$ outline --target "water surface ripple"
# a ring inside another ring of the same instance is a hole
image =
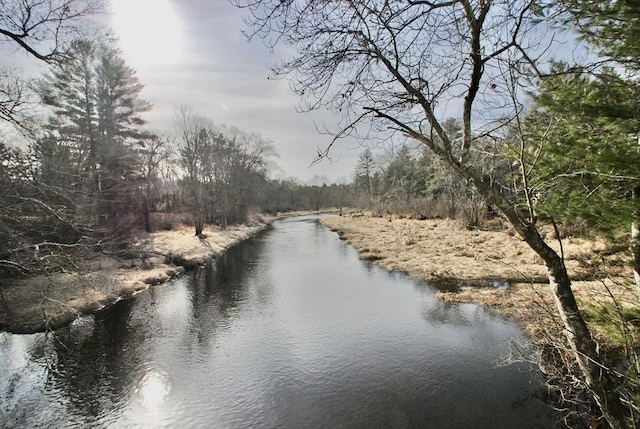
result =
[[[0,334],[0,427],[231,428],[552,428],[558,419],[535,396],[535,380],[524,364],[502,364],[512,342],[522,341],[518,328],[474,305],[448,305],[435,300],[431,287],[360,261],[356,252],[319,224],[316,217],[301,217],[276,222],[271,230],[235,248],[210,266],[117,304],[93,317],[85,317],[49,336]]]

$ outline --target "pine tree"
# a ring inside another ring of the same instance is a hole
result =
[[[615,62],[617,66],[621,66],[629,76],[635,76],[635,79],[629,77],[625,82],[635,94],[635,101],[640,93],[638,78],[640,71],[640,2],[636,0],[628,0],[622,1],[610,0],[593,2],[588,0],[562,0],[564,5],[582,37],[598,49],[600,55]],[[631,230],[631,250],[634,256],[634,276],[636,284],[640,289],[640,203],[636,203],[633,213],[633,220]],[[640,186],[636,186],[631,190],[633,198],[640,201]],[[630,134],[634,136],[640,147],[640,127],[636,127]],[[619,102],[613,97],[607,108],[615,110]],[[637,102],[635,108],[629,112],[637,114]],[[624,112],[621,117],[626,117]]]
[[[354,182],[356,189],[364,192],[367,200],[367,205],[370,211],[372,202],[373,181],[375,165],[375,161],[371,149],[366,148],[359,156],[355,169],[355,173]]]
[[[623,1],[613,0],[598,1],[586,0],[563,0],[562,2],[582,37],[586,40],[600,49],[599,54],[609,58],[629,69],[640,71],[640,2],[636,0],[627,0]]]
[[[635,134],[640,127],[640,100],[632,87],[612,73],[595,78],[576,73],[562,75],[543,81],[540,87],[540,93],[535,102],[536,109],[528,116],[528,132],[533,144],[531,157],[537,157],[536,180],[535,187],[540,200],[539,211],[566,220],[584,221],[604,232],[611,233],[620,232],[630,219],[636,203],[630,197],[633,189],[640,184],[640,155]]]
[[[594,77],[579,73],[564,72],[541,83],[535,109],[528,117],[529,138],[534,142],[530,160],[536,159],[535,184],[540,214],[571,222],[584,222],[606,234],[613,235],[622,232],[632,223],[631,249],[634,255],[634,276],[636,283],[640,284],[640,247],[638,230],[640,211],[640,151],[638,138],[640,134],[640,90],[608,69],[603,74]]]
[[[127,66],[117,50],[107,44],[98,44],[91,41],[82,40],[74,42],[69,61],[56,64],[38,87],[43,104],[52,108],[53,112],[49,119],[46,135],[39,139],[35,147],[43,167],[43,180],[51,180],[46,174],[52,168],[46,168],[51,153],[67,158],[59,163],[65,167],[63,176],[71,178],[64,183],[68,186],[71,181],[73,190],[82,194],[92,213],[104,220],[109,218],[112,223],[118,222],[118,218],[132,206],[131,202],[138,176],[140,143],[148,135],[143,129],[144,122],[140,114],[150,109],[150,105],[138,97],[142,87],[133,70]]]
[[[41,81],[38,88],[42,102],[53,110],[46,127],[47,134],[38,141],[36,148],[38,153],[55,153],[61,156],[66,156],[66,161],[57,166],[63,168],[63,175],[73,182],[75,190],[80,191],[94,190],[92,182],[98,163],[98,143],[95,75],[93,68],[95,49],[92,43],[87,41],[75,41],[72,46],[73,55],[70,60],[53,68]],[[56,172],[48,168],[43,170],[43,178],[53,178],[48,174]],[[41,163],[50,162],[50,157],[41,155]]]

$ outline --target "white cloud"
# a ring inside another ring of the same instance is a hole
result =
[[[138,71],[138,77],[145,86],[142,96],[151,102],[155,108],[146,115],[155,130],[169,129],[174,110],[181,105],[187,105],[211,118],[217,123],[231,124],[247,130],[259,132],[275,143],[280,155],[279,163],[287,176],[294,176],[307,180],[318,174],[327,176],[332,180],[342,177],[350,177],[359,151],[349,150],[358,144],[341,142],[332,156],[340,162],[332,163],[324,162],[311,168],[309,166],[319,148],[324,148],[330,143],[331,137],[317,133],[316,126],[336,128],[337,118],[328,112],[297,113],[296,109],[299,99],[291,93],[287,80],[266,79],[270,74],[270,67],[280,60],[279,52],[273,53],[258,40],[250,42],[242,35],[242,12],[224,1],[186,0],[174,0],[172,6],[180,31],[180,42],[184,49],[181,54],[160,60],[152,60],[146,55],[139,55],[139,48],[128,48],[123,38],[123,53],[129,65]],[[162,53],[171,56],[175,45],[145,36],[146,43],[166,44],[165,52],[162,46],[148,46],[148,52]],[[151,13],[140,21],[139,31],[157,31],[157,24],[145,26],[145,20],[154,19]],[[149,5],[149,11],[154,10],[153,0],[135,0]],[[156,18],[171,22],[165,15]]]

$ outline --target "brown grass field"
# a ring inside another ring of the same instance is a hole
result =
[[[178,225],[169,230],[150,233],[139,233],[130,247],[130,255],[146,254],[146,258],[134,257],[108,257],[96,254],[89,254],[82,260],[75,260],[76,269],[44,275],[31,276],[19,278],[0,279],[0,329],[18,333],[28,333],[47,330],[62,326],[72,321],[79,315],[93,312],[120,299],[130,296],[155,284],[163,283],[184,271],[184,267],[198,266],[221,254],[228,248],[250,237],[265,228],[272,219],[261,218],[247,225],[231,226],[224,230],[210,226],[204,229],[204,238],[195,237],[193,227]]]
[[[540,258],[509,228],[496,224],[489,230],[468,230],[461,223],[451,220],[418,220],[356,215],[324,217],[322,223],[359,251],[360,259],[373,261],[389,270],[403,272],[414,278],[426,281],[438,289],[437,298],[452,303],[474,303],[490,307],[499,313],[512,318],[528,333],[534,342],[544,342],[548,336],[561,334],[562,327],[557,316],[544,266]],[[565,262],[573,282],[574,292],[590,323],[596,339],[600,344],[618,347],[616,335],[611,332],[611,324],[598,319],[601,309],[619,308],[638,309],[638,295],[634,286],[628,251],[615,251],[613,244],[601,239],[567,237],[562,240]],[[550,227],[545,229],[548,243],[558,251],[560,246]],[[637,345],[639,337],[636,330],[632,334]]]
[[[372,261],[389,270],[403,272],[414,278],[426,281],[438,289],[437,298],[447,302],[468,302],[483,305],[512,318],[526,330],[534,342],[544,342],[545,334],[560,335],[561,329],[547,282],[546,271],[540,259],[509,229],[496,224],[489,230],[468,230],[460,223],[450,220],[417,220],[356,215],[323,217],[321,222],[359,251],[361,259]],[[264,218],[247,225],[233,226],[224,230],[214,227],[206,227],[203,238],[194,237],[192,227],[182,225],[150,234],[140,233],[131,245],[132,254],[147,253],[147,258],[120,258],[91,255],[73,270],[22,278],[0,279],[0,329],[15,332],[36,332],[61,326],[71,321],[80,314],[89,313],[155,284],[162,283],[184,271],[183,267],[200,265],[265,228],[272,218]],[[562,240],[565,258],[577,298],[589,319],[597,340],[602,344],[617,347],[620,341],[615,317],[610,321],[611,308],[633,310],[630,317],[636,317],[639,306],[637,291],[633,286],[628,253],[603,240],[567,237]],[[559,243],[548,227],[549,242],[554,248],[559,249]],[[640,343],[636,324],[630,325],[634,343]]]

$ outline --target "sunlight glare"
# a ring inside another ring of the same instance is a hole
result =
[[[120,46],[126,56],[130,58],[134,64],[145,66],[177,64],[183,61],[184,41],[182,24],[170,0],[112,0],[112,28],[120,40]]]
[[[170,385],[165,374],[153,371],[145,375],[141,382],[138,390],[140,402],[148,410],[158,409],[164,402],[170,390]]]

